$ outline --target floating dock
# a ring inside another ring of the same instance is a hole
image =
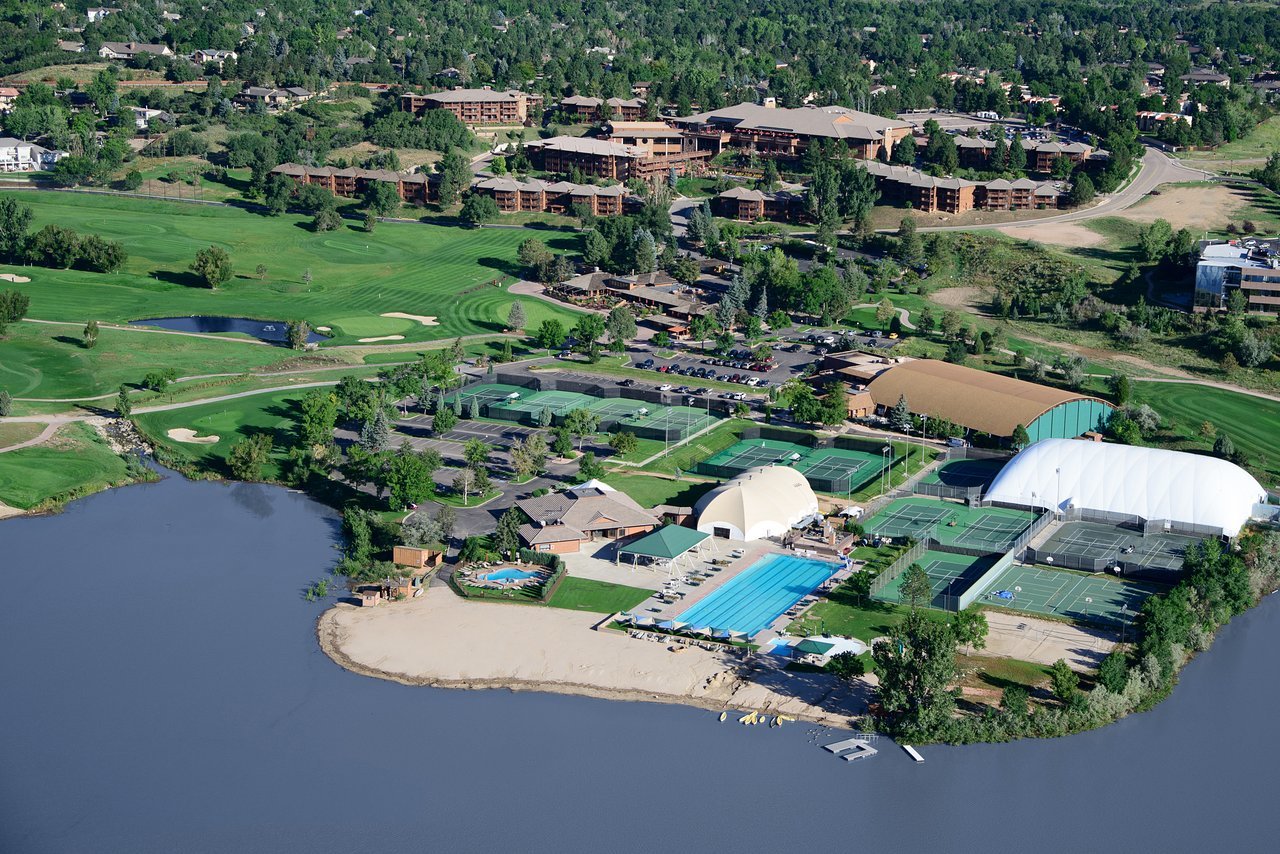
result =
[[[924,757],[918,753],[914,747],[904,744],[902,746],[905,752],[917,763],[924,762]]]
[[[878,751],[865,740],[858,738],[852,738],[827,745],[823,748],[834,754],[840,755],[845,761],[855,761],[876,755]]]

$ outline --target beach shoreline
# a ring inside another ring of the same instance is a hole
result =
[[[365,609],[343,603],[331,607],[318,618],[316,629],[320,649],[338,665],[359,675],[416,686],[471,690],[501,689],[575,695],[618,701],[678,704],[713,711],[756,711],[838,728],[851,728],[853,717],[865,711],[868,687],[758,665],[744,673],[743,661],[717,652],[649,642],[594,628],[603,615],[501,603],[478,603],[461,600],[446,589],[435,588],[419,599]]]

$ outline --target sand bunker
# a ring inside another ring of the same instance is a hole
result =
[[[432,326],[439,325],[435,316],[426,316],[416,315],[400,312],[381,313],[382,317],[412,320],[417,322],[425,326]]]
[[[0,273],[0,280],[3,280],[15,283],[27,283],[31,281],[29,277],[11,273]],[[432,320],[434,324],[434,318]]]
[[[220,437],[216,435],[204,436],[197,435],[195,431],[185,428],[175,428],[167,431],[168,437],[178,442],[196,444],[213,444],[218,442]]]
[[[314,328],[316,332],[332,332],[331,327],[327,326],[318,326]]]
[[[359,343],[374,343],[384,341],[395,341],[404,340],[404,335],[388,335],[386,336],[368,337],[358,339]]]

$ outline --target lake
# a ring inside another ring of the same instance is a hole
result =
[[[1273,781],[1280,748],[1269,735],[1280,694],[1274,650],[1280,646],[1280,610],[1275,599],[1227,627],[1212,650],[1190,665],[1171,701],[1098,732],[1058,740],[957,748],[922,748],[927,761],[918,767],[890,744],[872,759],[848,765],[818,748],[832,738],[800,723],[777,729],[720,724],[712,713],[689,708],[504,691],[467,692],[408,687],[349,674],[320,653],[313,632],[322,604],[303,601],[302,590],[333,566],[340,531],[336,514],[303,496],[275,487],[188,482],[171,475],[161,482],[119,489],[74,503],[61,516],[0,521],[0,571],[8,598],[0,622],[0,852],[212,852],[509,851],[518,852],[701,850],[717,852],[872,850],[1017,852],[1272,850]]]
[[[153,327],[177,331],[210,334],[239,333],[273,343],[285,343],[287,339],[287,324],[283,321],[264,321],[245,318],[197,315],[193,316],[153,318],[130,321],[130,325]],[[330,340],[323,335],[311,330],[307,339],[310,344]]]

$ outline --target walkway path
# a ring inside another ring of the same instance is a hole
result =
[[[0,453],[5,453],[40,444],[46,442],[54,436],[61,425],[53,424],[49,424],[40,434],[33,438],[6,447],[0,448]],[[3,513],[4,505],[0,503],[0,518],[3,518]]]

